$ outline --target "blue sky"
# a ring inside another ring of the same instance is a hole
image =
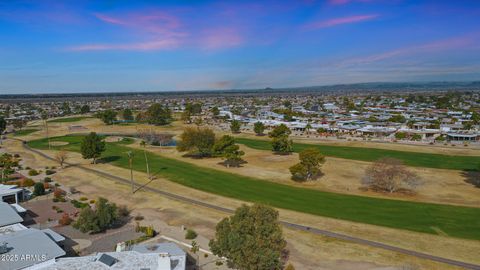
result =
[[[215,1],[26,1],[0,0],[0,93],[43,93],[147,91],[284,87],[379,81],[459,81],[480,79],[480,1],[441,1],[373,0]]]

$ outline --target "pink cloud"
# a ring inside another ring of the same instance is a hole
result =
[[[342,62],[337,65],[341,66],[344,65],[367,64],[384,60],[400,56],[411,55],[422,53],[430,53],[462,48],[466,48],[471,45],[475,45],[478,40],[475,39],[476,34],[471,34],[462,36],[441,40],[418,45],[401,48],[377,54],[370,55],[368,56],[349,59]]]
[[[308,30],[312,30],[331,27],[344,24],[349,24],[358,23],[371,20],[376,18],[379,16],[376,14],[371,14],[367,15],[358,15],[346,17],[336,18],[323,21],[314,22],[304,26],[304,29]]]
[[[202,47],[208,50],[221,49],[235,47],[243,44],[244,40],[243,36],[235,29],[231,28],[219,28],[215,29],[209,29],[205,31],[201,38],[200,42]]]
[[[136,43],[120,44],[90,44],[71,47],[66,50],[72,51],[91,51],[114,50],[125,50],[146,51],[172,49],[173,49],[179,46],[178,40],[173,39],[168,39],[164,40],[160,40],[140,42]]]

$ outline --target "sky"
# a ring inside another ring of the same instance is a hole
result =
[[[480,80],[480,1],[444,0],[421,1],[393,0],[355,0],[227,1],[132,1],[34,0],[30,1],[0,0],[0,94],[98,92],[155,91],[272,88],[370,82],[434,81],[463,81]]]

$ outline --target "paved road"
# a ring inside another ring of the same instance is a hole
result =
[[[280,221],[280,223],[286,227],[304,231],[337,239],[370,246],[400,253],[450,265],[460,267],[467,269],[480,270],[480,265],[472,264],[437,256],[397,247],[381,243],[337,233],[320,229],[285,221]],[[231,214],[234,210],[211,204],[186,197],[147,186],[144,186],[143,189],[177,200],[212,209]],[[129,185],[131,183],[129,179],[123,178],[101,171],[76,164],[67,164],[67,165],[76,167],[86,171],[92,173]],[[54,160],[55,159],[38,150],[30,148],[23,140],[13,138],[21,142],[22,140],[24,148],[41,156],[47,159]]]

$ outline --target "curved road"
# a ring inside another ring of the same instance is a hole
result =
[[[370,246],[400,253],[450,265],[460,267],[467,269],[480,270],[480,265],[472,264],[437,256],[397,247],[381,243],[337,233],[320,229],[285,221],[280,221],[281,224],[286,227],[321,235],[337,239]],[[147,186],[143,186],[143,189],[153,192],[172,199],[193,204],[231,214],[234,210],[211,204],[197,200],[161,190]],[[92,173],[114,180],[114,181],[130,185],[132,181],[108,173],[83,166],[82,165],[66,163],[67,165],[76,167],[88,172]],[[24,148],[41,156],[47,159],[55,161],[55,159],[40,151],[29,147],[24,140],[13,138],[14,140],[21,141]]]

